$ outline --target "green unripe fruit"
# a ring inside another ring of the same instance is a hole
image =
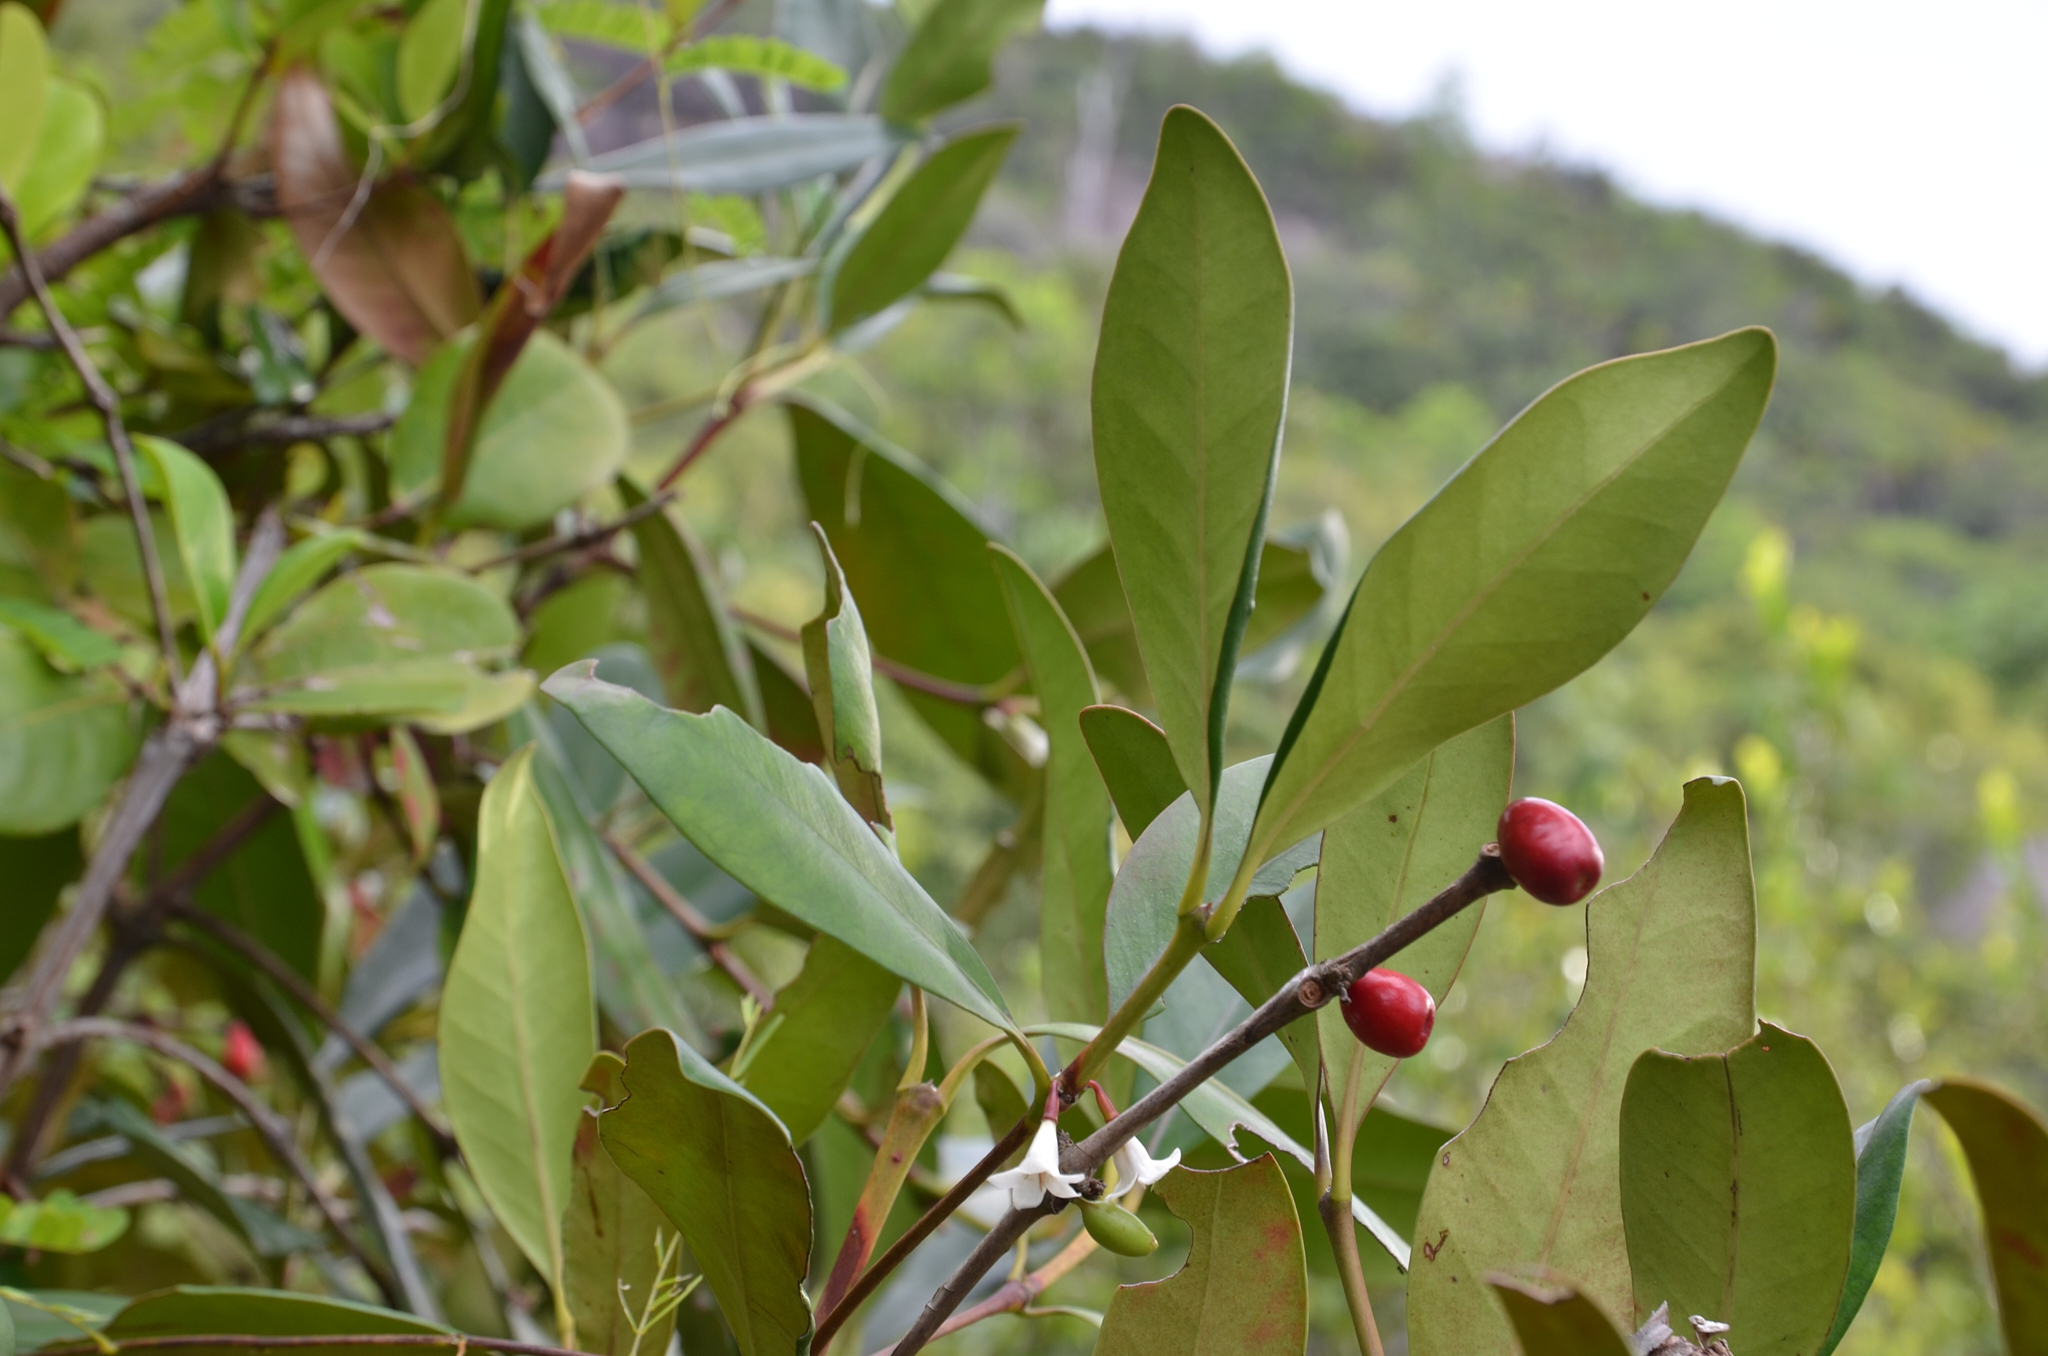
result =
[[[1085,1227],[1090,1236],[1107,1251],[1126,1257],[1145,1257],[1156,1251],[1159,1245],[1157,1238],[1137,1216],[1113,1204],[1084,1202],[1080,1206]]]

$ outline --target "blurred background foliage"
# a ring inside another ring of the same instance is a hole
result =
[[[1780,384],[1758,440],[1678,585],[1609,660],[1521,716],[1516,791],[1569,803],[1600,833],[1613,881],[1640,866],[1693,775],[1739,774],[1749,792],[1761,911],[1760,1010],[1828,1050],[1859,1122],[1909,1078],[1969,1071],[2048,1105],[2048,751],[2041,706],[2048,689],[2048,385],[1900,293],[1875,294],[1818,258],[1686,212],[1644,206],[1594,170],[1490,153],[1470,144],[1451,105],[1399,122],[1362,117],[1256,58],[1216,63],[1181,42],[1041,33],[1006,50],[995,90],[952,121],[1024,117],[1024,131],[955,268],[1001,284],[1016,315],[969,301],[923,307],[858,359],[811,383],[939,470],[1044,577],[1054,578],[1102,544],[1087,433],[1092,339],[1115,248],[1141,193],[1160,116],[1174,102],[1196,103],[1229,131],[1272,198],[1296,277],[1295,379],[1273,521],[1279,531],[1338,517],[1350,545],[1345,590],[1380,541],[1505,420],[1553,382],[1595,361],[1762,322],[1783,344]],[[214,46],[218,6],[72,0],[51,40],[110,109],[109,174],[160,172],[211,144],[239,85]],[[1582,913],[1495,905],[1426,1055],[1399,1068],[1388,1101],[1452,1127],[1474,1115],[1502,1062],[1556,1030],[1585,975]],[[1845,1353],[1995,1352],[1967,1176],[1947,1131],[1923,1116],[1891,1251]],[[813,613],[820,583],[780,414],[746,418],[692,477],[683,504],[741,609],[792,625]],[[1011,811],[881,684],[896,819],[905,857],[940,900],[954,897]],[[749,323],[741,309],[699,303],[631,330],[603,361],[636,416],[637,470],[664,466],[695,424],[678,399],[718,381]],[[525,660],[540,672],[643,629],[621,582],[596,575],[540,605]],[[136,1227],[162,1277],[242,1280],[204,1215],[143,1212]],[[1242,756],[1272,747],[1313,658],[1267,653],[1231,706]],[[1013,994],[1036,988],[1035,883],[1020,878],[982,936]],[[1079,1322],[997,1319],[950,1340],[953,1351],[1087,1350],[1093,1333]],[[126,293],[175,295],[141,240],[72,279],[73,292],[117,309]],[[691,199],[691,219],[757,245],[776,229],[739,199]],[[591,130],[596,149],[644,137],[660,112],[643,89]],[[263,290],[311,301],[313,285],[273,222]],[[1315,1350],[1345,1350],[1349,1328],[1333,1278],[1317,1277]],[[343,855],[378,856],[346,795],[316,806]],[[166,961],[137,1002],[173,1008],[204,988]],[[0,417],[28,403],[26,354],[0,350]],[[1185,1234],[1158,1214],[1165,1249],[1125,1277],[1170,1272]],[[1070,1280],[1061,1301],[1100,1306],[1111,1281],[1104,1270]],[[343,388],[322,398],[336,411],[376,406],[383,392]],[[475,1314],[450,1316],[485,1332],[496,1323],[481,1274]],[[129,1074],[142,1100],[170,1095],[138,1058]],[[747,957],[774,984],[794,959],[762,949]],[[516,257],[516,240],[471,238],[478,259]],[[324,768],[341,787],[375,773]],[[628,207],[672,220],[668,202]],[[1398,1329],[1398,1287],[1381,1296]]]

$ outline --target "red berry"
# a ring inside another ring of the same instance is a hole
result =
[[[225,1035],[222,1065],[235,1078],[248,1082],[261,1076],[265,1066],[265,1055],[262,1047],[247,1024],[238,1019],[229,1022]]]
[[[1381,1054],[1400,1059],[1411,1057],[1424,1049],[1433,1029],[1436,1002],[1422,985],[1402,973],[1386,969],[1373,969],[1354,982],[1348,990],[1341,1010],[1348,1026],[1362,1043]]]
[[[1605,860],[1597,840],[1584,823],[1564,807],[1540,798],[1525,798],[1509,803],[1498,822],[1497,839],[1503,863],[1517,884],[1536,900],[1555,905],[1569,905],[1584,899],[1598,884]]]

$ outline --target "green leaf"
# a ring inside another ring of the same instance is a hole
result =
[[[55,77],[49,83],[32,157],[15,193],[25,236],[32,241],[79,202],[97,169],[105,143],[105,117],[99,103],[81,84]]]
[[[1168,806],[1188,792],[1163,731],[1134,711],[1112,705],[1098,705],[1085,708],[1077,719],[1092,756],[1127,832],[1135,841]]]
[[[862,617],[822,528],[812,524],[823,559],[825,583],[822,611],[802,627],[800,639],[820,742],[829,750],[829,765],[846,800],[870,822],[888,828],[892,823],[887,807],[882,771],[881,727],[872,684],[872,658]]]
[[[652,1197],[681,1231],[736,1340],[741,1356],[793,1356],[804,1348],[812,1317],[803,1290],[811,1243],[811,1205],[803,1168],[782,1125],[760,1102],[666,1032],[652,1030],[633,1039],[626,1048],[628,1099],[601,1117],[602,1140],[617,1164]]]
[[[766,732],[776,743],[801,761],[822,763],[826,756],[825,740],[817,724],[817,714],[812,697],[802,679],[785,667],[777,657],[750,641],[749,650],[762,697]]]
[[[1830,1331],[1816,1356],[1830,1356],[1843,1339],[1866,1298],[1889,1245],[1897,1213],[1913,1112],[1922,1094],[1936,1085],[1926,1080],[1916,1080],[1897,1092],[1877,1118],[1856,1130],[1856,1194],[1854,1236],[1848,1273]]]
[[[760,728],[764,718],[750,653],[726,609],[712,561],[679,512],[667,509],[635,523],[632,530],[639,553],[638,574],[647,609],[648,651],[661,675],[664,695],[674,709],[701,713],[721,704]],[[623,504],[630,510],[646,501],[646,495],[623,476],[617,482]]]
[[[876,116],[861,114],[813,113],[735,118],[686,129],[669,138],[654,138],[593,157],[585,168],[591,172],[615,176],[629,188],[695,191],[706,195],[755,194],[850,170],[875,157],[896,152],[906,135]],[[567,175],[558,169],[542,176],[535,186],[544,191],[561,191]]]
[[[668,310],[743,295],[809,276],[818,268],[818,259],[759,256],[747,258],[716,260],[675,272],[645,293],[633,318],[636,323]],[[618,8],[611,0],[598,0],[608,9]]]
[[[794,1144],[806,1142],[830,1114],[873,1040],[889,1018],[902,987],[900,979],[827,933],[815,939],[797,978],[776,994],[773,1008],[755,1028],[734,1060],[733,1077],[781,1120]]]
[[[280,959],[310,981],[317,978],[326,907],[290,815],[272,805],[270,816],[228,855],[209,870],[191,894],[191,902],[250,934]],[[163,870],[186,863],[237,817],[264,807],[272,799],[255,777],[224,752],[215,752],[199,762],[183,777],[166,802],[158,824],[155,852]]]
[[[60,1189],[39,1200],[22,1202],[8,1200],[0,1203],[0,1244],[63,1254],[83,1254],[96,1252],[112,1244],[126,1232],[130,1221],[127,1210],[99,1206],[79,1199],[73,1192]]]
[[[80,1328],[98,1331],[129,1302],[127,1297],[80,1291],[36,1289],[18,1292],[44,1305],[60,1308],[70,1317],[79,1321],[75,1324],[44,1309],[32,1307],[12,1298],[7,1299],[4,1306],[12,1320],[16,1350],[26,1352],[58,1342],[78,1340],[82,1335]]]
[[[27,836],[47,833],[72,823],[99,802],[132,761],[139,735],[126,690],[105,674],[65,676],[50,668],[33,642],[0,624],[0,834]]]
[[[8,906],[0,915],[0,984],[4,984],[28,957],[46,924],[55,911],[62,890],[78,879],[84,865],[77,829],[67,828],[33,837],[0,836],[0,878],[8,882]]]
[[[107,666],[119,661],[122,651],[118,642],[80,622],[68,611],[24,599],[0,597],[0,623],[32,643],[52,666],[65,673],[76,673]]]
[[[562,1313],[562,1219],[569,1200],[572,1151],[583,1101],[579,1084],[596,1048],[589,954],[582,924],[554,843],[554,833],[534,779],[531,748],[507,760],[487,785],[480,813],[475,884],[443,992],[439,1021],[440,1064],[448,1115],[475,1181],[498,1220],[555,1292]]]
[[[563,1223],[568,1308],[574,1323],[575,1349],[600,1356],[628,1356],[635,1350],[666,1352],[673,1316],[654,1324],[637,1342],[625,1309],[642,1314],[658,1277],[657,1231],[669,1233],[666,1217],[646,1192],[617,1166],[600,1139],[600,1116],[587,1110],[580,1112],[572,1159],[570,1201]],[[602,1051],[597,1058],[617,1063],[617,1057]]]
[[[1513,1327],[1522,1356],[1627,1356],[1631,1349],[1601,1307],[1569,1285],[1526,1281],[1502,1273],[1492,1273],[1486,1278]]]
[[[1151,692],[1184,779],[1206,818],[1222,772],[1224,729],[1229,690],[1252,603],[1279,450],[1291,358],[1292,289],[1288,268],[1265,197],[1235,148],[1216,126],[1193,108],[1175,107],[1163,122],[1152,178],[1122,249],[1105,304],[1092,388],[1095,459],[1103,508]]]
[[[1777,357],[1770,332],[1751,328],[1703,343],[1598,365],[1561,383],[1524,411],[1389,540],[1368,568],[1288,727],[1263,798],[1254,843],[1288,843],[1329,824],[1389,786],[1437,744],[1549,692],[1595,663],[1634,628],[1677,574],[1736,467],[1768,399]]]
[[[852,594],[865,601],[864,620],[874,652],[919,672],[971,687],[994,684],[1016,673],[1022,663],[987,549],[990,537],[959,493],[908,455],[834,410],[795,404],[788,406],[799,480],[808,515],[824,529]],[[976,707],[906,687],[902,690],[910,705],[964,760],[993,776],[997,766],[987,753],[993,737]]]
[[[1273,1148],[1286,1153],[1312,1172],[1316,1166],[1313,1151],[1298,1141],[1267,1114],[1214,1077],[1200,1085],[1178,1104],[1210,1138],[1242,1161],[1242,1153],[1235,1139],[1240,1127]],[[1157,1081],[1164,1082],[1186,1065],[1186,1060],[1155,1045],[1127,1037],[1119,1044],[1117,1052]],[[1404,1271],[1409,1263],[1409,1246],[1406,1239],[1355,1193],[1352,1202],[1353,1218],[1368,1231]],[[1092,1039],[1099,1029],[1089,1024],[1048,1023],[1024,1028],[1032,1036],[1047,1034],[1082,1043]]]
[[[1421,1257],[1409,1277],[1408,1319],[1417,1349],[1504,1355],[1512,1350],[1509,1328],[1481,1283],[1490,1271],[1538,1264],[1572,1275],[1589,1298],[1614,1313],[1634,1306],[1619,1188],[1620,1108],[1628,1068],[1645,1048],[1707,1053],[1736,1046],[1753,1032],[1756,917],[1744,798],[1732,779],[1706,778],[1687,783],[1683,808],[1651,860],[1632,877],[1598,894],[1586,907],[1589,968],[1579,1003],[1552,1041],[1509,1062],[1496,1080],[1481,1113],[1440,1155],[1426,1192],[1415,1236]]]
[[[1987,1251],[1997,1292],[2000,1322],[2010,1356],[2038,1356],[2048,1329],[2048,1215],[2040,1206],[2048,1197],[2048,1125],[2036,1111],[1996,1087],[1972,1080],[1948,1078],[1924,1094],[1926,1102],[1939,1112],[1957,1138],[1968,1161],[1983,1220]]]
[[[464,53],[466,0],[425,0],[406,24],[397,49],[396,88],[401,115],[409,122],[418,122],[433,113],[454,84]]]
[[[992,64],[997,51],[1011,36],[1037,26],[1045,0],[938,0],[924,14],[891,71],[879,104],[881,114],[892,122],[917,123],[986,89],[993,79]]]
[[[1249,899],[1232,928],[1222,939],[1203,948],[1202,956],[1254,1009],[1265,1002],[1308,964],[1299,938],[1278,897]],[[1306,1089],[1317,1085],[1320,1056],[1314,1026],[1305,1022],[1292,1022],[1277,1034],[1297,1066]]]
[[[148,435],[137,435],[133,443],[154,470],[172,526],[175,546],[193,590],[201,634],[210,641],[225,617],[236,571],[233,513],[223,486],[208,464],[178,444]]]
[[[0,130],[0,183],[11,195],[17,192],[35,153],[40,125],[46,106],[46,90],[49,78],[47,44],[40,24],[30,9],[11,1],[0,5]]]
[[[1850,1260],[1856,1208],[1856,1161],[1846,1104],[1827,1060],[1810,1041],[1764,1022],[1756,1036],[1724,1054],[1689,1058],[1647,1050],[1632,1065],[1621,1107],[1620,1188],[1637,1317],[1646,1317],[1661,1304],[1732,1325],[1746,1354],[1794,1356],[1814,1351],[1832,1327]]]
[[[1363,943],[1434,896],[1471,866],[1482,846],[1493,839],[1498,818],[1507,801],[1514,765],[1514,717],[1504,716],[1441,746],[1397,783],[1326,830],[1316,890],[1314,959],[1329,960]],[[1366,1048],[1351,1032],[1337,1003],[1319,1009],[1315,1022],[1333,1110],[1333,1141],[1354,1133],[1397,1061]],[[1441,1003],[1455,982],[1485,911],[1483,899],[1401,952],[1391,967],[1418,981]]]
[[[836,332],[881,312],[916,289],[939,268],[965,233],[1022,124],[1012,122],[964,133],[948,141],[917,166],[860,234],[837,265],[831,284],[830,325]]]
[[[142,1295],[122,1309],[102,1331],[115,1342],[149,1338],[213,1334],[298,1337],[327,1335],[412,1334],[453,1335],[451,1329],[413,1316],[351,1301],[292,1292],[229,1287],[179,1286]],[[295,1346],[292,1350],[320,1356],[342,1356],[362,1349],[339,1341],[331,1346]],[[237,1356],[245,1347],[195,1345],[178,1348],[195,1356]]]
[[[846,73],[836,64],[776,38],[743,33],[722,33],[702,38],[672,53],[663,65],[671,74],[684,74],[713,69],[778,80],[812,91],[831,92],[846,85]]]
[[[1119,1287],[1105,1316],[1096,1349],[1100,1356],[1242,1356],[1246,1353],[1300,1353],[1305,1349],[1308,1329],[1308,1297],[1305,1252],[1293,1198],[1277,1161],[1270,1154],[1216,1173],[1177,1168],[1152,1188],[1158,1199],[1189,1226],[1193,1238],[1183,1269],[1161,1282]]]
[[[1110,838],[1112,809],[1109,794],[1096,768],[1080,723],[1081,712],[1096,705],[1098,694],[1086,653],[1049,591],[1017,556],[1000,546],[990,546],[995,569],[1039,707],[1038,720],[1047,733],[1040,938],[1047,1014],[1055,1020],[1104,1021],[1109,1011],[1103,940],[1113,873]]]
[[[554,0],[534,10],[544,30],[558,37],[607,46],[643,56],[660,52],[667,44],[673,31],[665,16],[638,6],[621,5],[612,0]]]
[[[614,388],[578,354],[548,330],[533,332],[485,411],[475,438],[461,495],[449,513],[450,526],[478,526],[520,531],[545,521],[615,475],[630,448],[629,418]],[[423,495],[439,482],[451,402],[458,375],[475,338],[467,335],[439,349],[418,373],[413,398],[391,433],[393,490],[409,499]]]
[[[244,641],[253,639],[366,540],[356,529],[344,528],[305,538],[287,549],[256,588],[243,627]]]
[[[594,678],[595,663],[586,662],[557,673],[543,689],[575,714],[697,849],[759,897],[859,950],[891,972],[1003,1029],[1015,1029],[995,982],[972,946],[819,769],[798,762],[726,710],[699,716],[664,710],[638,694]]]
[[[1154,819],[1126,857],[1115,879],[1108,905],[1104,946],[1112,1009],[1122,1002],[1165,950],[1177,922],[1179,902],[1194,858],[1200,824],[1192,796],[1185,794]],[[1219,901],[1236,871],[1269,762],[1268,756],[1235,765],[1224,772],[1214,814],[1213,843],[1203,902]],[[1249,897],[1276,897],[1287,890],[1294,876],[1319,858],[1320,838],[1298,844],[1262,865],[1253,881]]]

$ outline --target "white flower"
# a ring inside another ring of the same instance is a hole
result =
[[[1015,1168],[991,1175],[988,1185],[1008,1190],[1012,1208],[1029,1209],[1039,1206],[1047,1192],[1061,1199],[1076,1199],[1079,1194],[1074,1187],[1086,1179],[1084,1173],[1062,1174],[1059,1161],[1060,1151],[1054,1122],[1049,1119],[1042,1121],[1023,1160]]]
[[[1177,1148],[1164,1159],[1153,1159],[1141,1143],[1134,1138],[1115,1151],[1111,1161],[1116,1177],[1115,1185],[1105,1193],[1104,1199],[1115,1199],[1137,1186],[1150,1187],[1180,1163],[1181,1153]]]

